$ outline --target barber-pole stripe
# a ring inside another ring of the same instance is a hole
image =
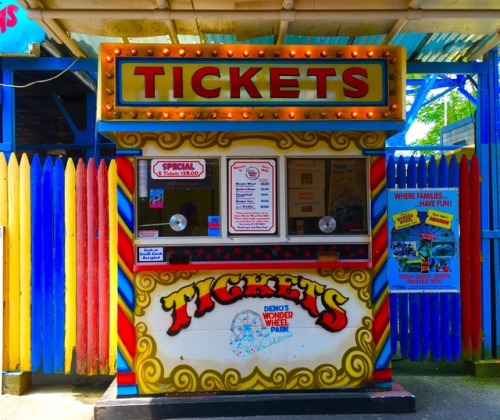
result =
[[[390,342],[389,304],[388,291],[387,262],[388,237],[387,232],[387,209],[385,163],[385,156],[373,156],[370,162],[371,219],[372,233],[372,260],[373,268],[372,291],[372,302],[374,306],[373,315],[373,336],[375,347],[375,360],[373,378],[374,383],[381,388],[390,387],[392,378]]]
[[[118,222],[117,230],[118,234],[118,307],[118,326],[117,353],[118,357],[117,376],[117,396],[138,394],[138,390],[133,365],[135,354],[136,341],[133,316],[135,300],[133,284],[133,234],[134,230],[133,217],[134,172],[132,159],[124,157],[117,157],[117,170],[118,188],[117,192]]]

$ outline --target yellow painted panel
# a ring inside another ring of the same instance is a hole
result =
[[[109,249],[110,285],[109,289],[110,301],[109,317],[110,315],[109,330],[109,374],[116,374],[117,342],[117,293],[118,289],[117,280],[117,269],[118,265],[117,258],[117,169],[116,160],[110,162],[108,170],[108,190],[109,222]]]
[[[65,300],[66,309],[65,316],[65,373],[70,374],[73,351],[76,346],[76,243],[76,197],[75,193],[76,189],[75,185],[76,173],[74,162],[70,159],[66,165],[65,174],[65,271],[66,275],[65,282],[66,291]]]
[[[19,238],[19,165],[15,154],[11,154],[8,163],[8,223],[7,227],[8,269],[8,280],[9,284],[8,299],[10,302],[8,310],[9,321],[7,325],[8,331],[8,349],[7,347],[8,358],[7,369],[11,371],[19,370],[20,366],[20,300],[19,259],[20,255]]]
[[[31,211],[30,164],[27,155],[23,154],[21,158],[19,170],[19,236],[20,240],[19,247],[20,253],[19,258],[20,300],[20,371],[31,371]]]
[[[8,353],[4,350],[8,347],[8,331],[7,327],[9,319],[8,316],[9,307],[8,292],[9,291],[8,284],[8,272],[7,267],[8,253],[7,238],[5,235],[5,240],[3,265],[0,269],[2,269],[4,274],[3,293],[4,300],[3,311],[3,323],[5,327],[1,326],[3,334],[3,344],[4,348],[2,354],[2,372],[7,370]],[[8,195],[8,175],[7,162],[4,153],[0,153],[0,203],[7,203]],[[0,226],[7,227],[8,219],[8,205],[0,205]]]

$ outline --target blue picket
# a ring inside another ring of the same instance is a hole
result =
[[[32,160],[30,169],[31,209],[32,218],[31,223],[31,241],[32,245],[31,252],[32,273],[31,280],[31,359],[32,371],[36,372],[40,369],[42,361],[42,354],[43,332],[42,328],[43,324],[42,319],[43,310],[42,305],[43,291],[42,244],[42,219],[41,215],[42,209],[42,194],[41,189],[42,169],[39,157],[35,154]]]
[[[431,325],[430,316],[430,293],[425,292],[420,295],[420,324],[421,344],[420,351],[422,360],[428,359],[430,354],[430,323]],[[417,188],[427,188],[427,164],[424,156],[422,155],[419,159],[417,170]]]
[[[390,335],[391,339],[391,354],[394,355],[397,353],[397,344],[399,339],[398,330],[398,293],[389,293],[390,319],[390,327],[391,331]],[[387,188],[395,188],[396,179],[395,168],[395,163],[392,155],[387,158],[386,181]]]
[[[53,276],[54,326],[54,373],[64,373],[64,362],[65,350],[64,346],[65,328],[65,297],[64,244],[65,229],[64,222],[64,167],[61,159],[57,157],[53,172],[53,177],[52,181],[53,191],[53,257],[54,265]]]
[[[461,308],[460,293],[451,293],[450,312],[450,340],[451,360],[456,361],[461,357]],[[450,160],[448,169],[449,171],[448,186],[451,188],[459,188],[459,167],[456,155],[453,155]]]
[[[409,356],[410,360],[419,360],[420,352],[420,341],[419,318],[419,294],[415,293],[411,293],[409,296],[409,325],[410,335],[409,339],[410,345]],[[415,158],[411,156],[407,165],[406,188],[415,188],[417,179]]]
[[[450,318],[450,293],[445,292],[440,295],[441,334],[441,358],[450,361],[451,359],[451,355]],[[445,156],[442,155],[438,167],[438,186],[442,188],[448,187],[448,165]]]
[[[42,365],[44,373],[53,373],[53,345],[54,341],[53,332],[54,319],[53,314],[53,281],[52,277],[53,271],[53,254],[52,221],[53,214],[52,201],[52,165],[51,158],[47,157],[44,162],[42,174],[42,204],[41,215],[42,225],[41,229],[42,241],[42,271],[43,293],[42,300],[43,322]]]
[[[440,331],[440,297],[438,293],[432,293],[430,296],[430,315],[431,353],[433,360],[441,360],[441,345],[440,340],[441,336]],[[438,188],[438,169],[436,160],[434,156],[431,156],[428,165],[428,188]]]
[[[408,321],[409,317],[408,310],[408,293],[399,293],[398,296],[399,323],[400,339],[400,344],[402,357],[407,358],[408,356],[409,334],[409,330]],[[396,170],[396,182],[397,188],[406,188],[406,170],[404,157],[400,156],[397,163]]]

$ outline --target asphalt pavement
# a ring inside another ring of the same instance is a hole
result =
[[[329,418],[342,419],[378,420],[389,419],[413,419],[466,420],[485,419],[500,420],[500,377],[483,378],[469,375],[462,362],[450,363],[412,362],[404,361],[393,361],[393,380],[415,396],[416,404],[416,413],[382,414],[302,415],[243,417],[216,417],[219,419],[234,420],[321,420]],[[53,375],[49,377],[38,377],[34,375],[32,388],[22,396],[0,395],[0,420],[34,419],[39,420],[89,420],[93,418],[94,406],[101,398],[110,385],[110,378],[95,378],[91,380],[80,378]]]

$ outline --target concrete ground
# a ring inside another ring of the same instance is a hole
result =
[[[432,419],[447,420],[500,419],[500,377],[482,378],[468,375],[462,363],[411,363],[407,361],[393,361],[394,381],[402,385],[404,389],[415,395],[417,409],[416,413],[398,414],[381,414],[314,416],[262,416],[252,418],[262,420],[296,420],[300,419],[315,420],[322,420],[327,418],[371,420],[396,419]],[[91,381],[74,378],[59,377],[55,376],[40,378],[34,377],[31,389],[22,396],[2,395],[0,399],[0,420],[33,419],[40,420],[53,419],[89,420],[93,418],[94,405],[101,397],[111,382],[111,378],[95,378]],[[249,420],[251,417],[225,417],[224,420]]]

